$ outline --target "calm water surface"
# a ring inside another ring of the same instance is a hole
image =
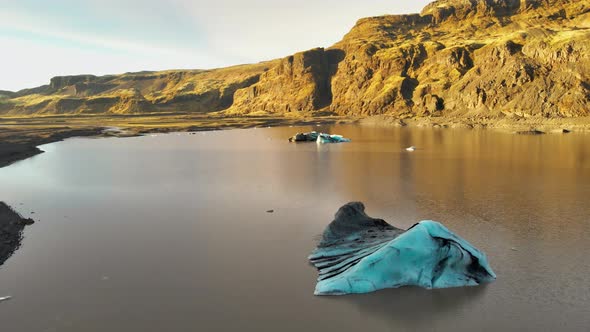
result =
[[[0,331],[414,331],[587,330],[590,322],[590,135],[523,136],[485,131],[385,129],[351,126],[329,126],[321,128],[272,128],[118,139],[73,139],[41,147],[48,152],[0,170],[0,198],[38,221],[25,230],[23,245],[0,269],[0,296],[12,295],[14,299],[0,303]],[[388,290],[366,295],[338,297],[313,297],[316,272],[305,259],[339,206],[356,199],[365,202],[368,214],[405,228],[423,219],[437,219],[484,251],[498,276],[497,282],[481,287],[429,291],[416,288]],[[297,131],[312,129],[329,131],[353,138],[353,143],[336,145],[290,144],[285,139]],[[411,154],[403,149],[412,144],[419,148]]]

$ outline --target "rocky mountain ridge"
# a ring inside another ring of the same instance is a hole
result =
[[[52,78],[48,85],[16,92],[0,92],[0,114],[10,115],[103,114],[136,114],[156,112],[168,112],[185,111],[199,113],[224,110],[232,104],[235,91],[257,82],[261,74],[273,65],[273,61],[264,63],[237,66],[211,70],[175,70],[156,72],[143,72],[101,76],[88,75],[60,76]]]
[[[401,117],[436,116],[458,113],[468,116],[529,116],[560,117],[585,116],[590,114],[590,57],[590,2],[554,0],[537,1],[489,0],[485,1],[446,0],[432,2],[418,15],[394,15],[361,19],[342,41],[323,52],[340,53],[329,65],[337,67],[330,80],[331,94],[325,96],[332,100],[328,108],[338,114],[364,115],[393,114]],[[311,65],[303,69],[306,75],[283,75],[272,70],[262,75],[259,82],[236,94],[236,100],[230,111],[239,112],[261,110],[272,112],[286,111],[301,104],[274,101],[264,87],[271,83],[274,90],[279,83],[286,92],[304,84],[320,87],[320,81],[309,81],[308,77],[319,77]],[[299,107],[299,111],[313,111],[318,109],[309,104]],[[321,50],[312,50],[317,58]],[[296,56],[305,57],[305,52]]]
[[[327,49],[317,48],[271,62],[207,71],[177,71],[129,74],[109,77],[77,76],[53,78],[48,86],[17,93],[0,99],[0,113],[12,114],[115,113],[134,113],[164,111],[211,112],[220,111],[227,115],[261,114],[293,115],[326,112],[342,115],[362,116],[386,114],[401,118],[454,116],[459,117],[528,117],[556,118],[590,116],[590,0],[438,0],[426,6],[420,14],[379,16],[361,19],[341,41]]]

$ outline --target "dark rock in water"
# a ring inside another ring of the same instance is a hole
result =
[[[34,223],[33,219],[24,218],[21,216],[7,205],[0,201],[0,266],[2,266],[7,259],[11,257],[14,252],[21,246],[22,238],[22,232],[26,226]]]
[[[36,222],[33,219],[29,218],[23,218],[22,220],[21,218],[21,223],[26,226],[29,226],[34,224]]]
[[[411,285],[427,288],[441,288],[477,285],[481,283],[493,281],[496,277],[488,263],[485,255],[466,241],[454,234],[438,222],[430,221],[423,221],[406,230],[399,229],[382,220],[369,217],[364,211],[364,205],[358,201],[344,205],[338,210],[333,221],[325,230],[318,246],[308,258],[319,271],[318,281],[315,291],[315,295],[338,295],[354,293],[365,293],[387,288],[394,288]]]
[[[292,137],[289,138],[289,142],[315,142],[317,139],[319,135],[317,132],[313,131],[312,132],[306,133],[298,133]]]
[[[308,133],[298,133],[294,136],[289,138],[289,142],[306,142],[329,143],[335,143],[350,142],[350,139],[344,137],[340,135],[332,135],[324,133],[320,133],[313,131]]]
[[[533,129],[535,130],[522,131],[518,131],[517,134],[522,135],[543,135],[546,133],[544,132],[539,130]]]

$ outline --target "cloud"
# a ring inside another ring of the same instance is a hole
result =
[[[142,34],[133,33],[135,26],[130,26],[119,33],[115,31],[102,31],[98,28],[89,28],[93,25],[90,21],[87,27],[80,29],[69,27],[67,23],[55,23],[38,13],[31,13],[6,10],[0,13],[0,33],[6,36],[12,34],[17,37],[28,36],[33,37],[42,43],[46,41],[60,41],[65,47],[98,47],[115,51],[123,51],[133,53],[158,53],[165,55],[194,52],[196,47],[185,47],[183,43],[174,43],[174,37],[153,39],[154,32],[147,30]],[[156,27],[154,30],[159,31]]]

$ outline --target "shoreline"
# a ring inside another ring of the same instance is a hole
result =
[[[517,118],[508,118],[474,117],[470,118],[449,116],[441,117],[412,117],[406,118],[388,115],[379,115],[361,118],[328,115],[324,116],[291,117],[266,115],[237,117],[179,113],[161,114],[101,116],[92,115],[70,116],[22,117],[0,117],[0,168],[1,168],[44,152],[37,146],[60,141],[73,137],[133,137],[152,133],[191,132],[236,129],[273,126],[299,126],[323,124],[323,125],[352,123],[364,126],[467,129],[483,129],[522,134],[569,133],[590,133],[590,117],[548,119],[539,117]]]
[[[357,119],[331,116],[303,118],[275,117],[267,116],[243,117],[178,116],[174,115],[122,116],[114,117],[88,116],[78,117],[58,116],[19,118],[0,118],[0,168],[8,166],[14,163],[45,152],[38,146],[61,141],[74,137],[134,137],[153,133],[192,132],[222,130],[275,126],[301,126],[323,124],[323,125],[353,123]]]
[[[181,113],[163,114],[99,116],[94,115],[30,117],[0,117],[0,168],[44,152],[37,146],[60,141],[73,137],[134,137],[152,133],[191,132],[236,129],[273,126],[294,126],[342,124],[356,124],[364,126],[467,129],[480,129],[493,130],[518,134],[574,133],[590,133],[590,117],[566,118],[556,118],[550,119],[538,117],[516,118],[474,117],[470,118],[449,116],[439,117],[411,117],[407,118],[388,115],[379,115],[360,118],[328,115],[324,116],[289,117],[265,115],[236,117]]]
[[[14,130],[10,131],[0,127],[0,168],[10,165],[18,161],[29,158],[44,152],[37,146],[57,142],[72,137],[80,137],[97,136],[101,135],[103,129],[99,127],[95,128],[81,128],[77,129],[65,128],[47,128],[43,130],[37,130],[33,132],[26,130]]]
[[[23,218],[15,209],[0,201],[0,267],[4,264],[20,246],[23,238],[22,233],[25,227],[34,223],[34,219]],[[1,296],[5,294],[0,294]]]
[[[386,115],[378,115],[359,119],[358,123],[362,125],[371,126],[382,126],[432,128],[467,129],[479,130],[480,129],[491,130],[516,134],[548,134],[571,133],[590,133],[590,117],[562,118],[522,117],[523,118],[511,117],[474,117],[470,118],[449,116],[439,117],[421,117],[403,118]]]
[[[239,129],[273,126],[301,126],[323,124],[353,123],[353,119],[341,117],[290,118],[284,117],[249,117],[245,118],[235,117],[230,118],[201,116],[184,116],[174,115],[127,116],[105,117],[100,116],[78,117],[57,116],[22,118],[0,118],[0,169],[20,161],[45,152],[38,146],[76,137],[135,137],[153,133],[190,132]],[[25,225],[32,223],[32,220],[21,218],[14,208],[3,202],[0,197],[0,230],[4,228],[10,228],[10,235],[20,234]],[[20,238],[15,241],[9,243],[20,243]],[[24,226],[13,231],[17,225]],[[4,250],[11,254],[12,250]]]

